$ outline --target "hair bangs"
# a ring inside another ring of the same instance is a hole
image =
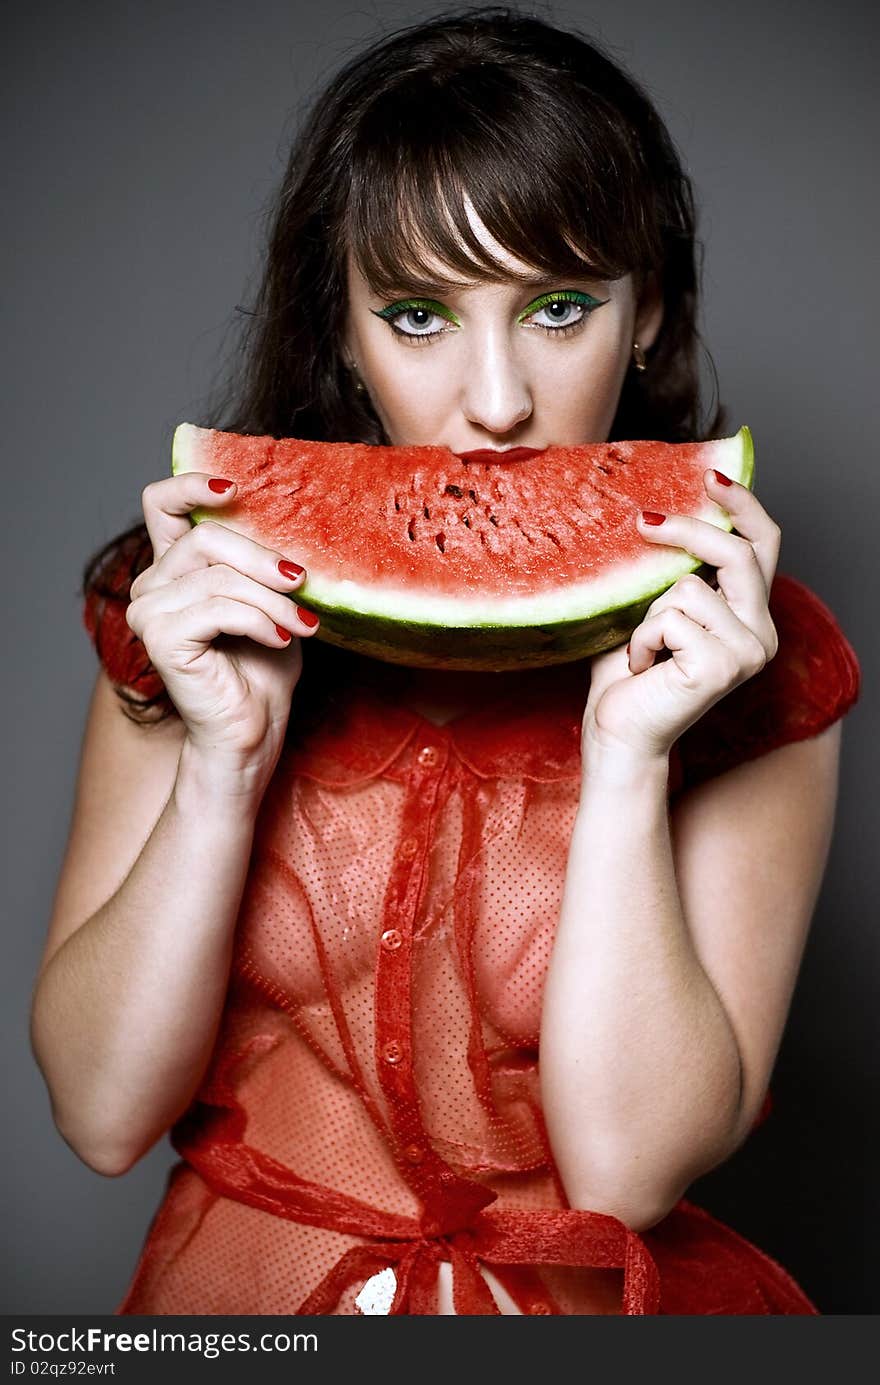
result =
[[[569,117],[555,90],[552,101],[542,97],[539,83],[519,83],[512,93],[509,71],[496,83],[482,66],[477,80],[469,84],[464,73],[445,85],[411,82],[384,93],[375,104],[355,146],[341,233],[372,290],[387,296],[404,287],[439,290],[536,274],[611,279],[656,265],[661,259],[660,239],[647,195],[642,205],[628,206],[632,181],[620,173],[630,159],[630,143],[598,107],[593,120],[584,121],[582,93]],[[468,212],[468,203],[495,243],[525,267],[519,276],[498,260],[476,235]]]

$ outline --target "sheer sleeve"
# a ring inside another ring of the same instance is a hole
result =
[[[782,745],[816,735],[844,715],[859,698],[861,675],[858,657],[829,609],[812,590],[792,577],[776,575],[768,602],[778,635],[778,652],[760,673],[723,698],[678,740],[675,750],[679,763],[675,776],[676,790],[687,788]]]
[[[94,646],[100,663],[110,680],[125,699],[138,704],[165,696],[164,684],[152,664],[142,642],[127,625],[126,616],[132,582],[151,562],[151,547],[142,525],[128,532],[101,553],[89,567],[84,582],[82,616],[83,624]]]

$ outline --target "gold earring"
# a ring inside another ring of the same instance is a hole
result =
[[[643,371],[646,369],[646,360],[644,351],[638,342],[634,341],[632,346],[633,362],[636,370]]]
[[[366,393],[366,387],[360,378],[357,374],[357,363],[352,360],[350,364],[350,368],[354,381],[355,392],[361,394]]]

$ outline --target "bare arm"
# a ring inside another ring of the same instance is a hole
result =
[[[210,780],[177,726],[135,727],[125,719],[103,674],[96,690],[85,741],[71,837],[46,950],[34,990],[31,1033],[35,1055],[47,1082],[57,1127],[77,1154],[99,1173],[122,1174],[155,1142],[185,1108],[198,1085],[213,1046],[227,986],[234,926],[249,863],[257,804],[248,797],[237,798]]]
[[[288,598],[305,577],[303,566],[211,519],[192,526],[189,516],[198,507],[221,509],[235,493],[233,482],[192,471],[149,484],[142,496],[154,561],[131,582],[125,622],[143,644],[179,716],[147,729],[126,719],[105,674],[97,679],[85,738],[70,837],[32,1007],[32,1043],[50,1092],[55,1121],[71,1147],[97,1171],[116,1175],[131,1166],[185,1109],[203,1074],[215,1040],[229,976],[233,932],[248,869],[258,808],[280,754],[302,662],[299,635],[314,634],[316,625]]]
[[[672,1208],[693,1180],[727,1158],[746,1139],[769,1083],[830,844],[836,795],[840,724],[815,738],[777,749],[683,795],[671,821],[667,810],[665,761],[635,772],[605,775],[597,764],[587,775],[573,835],[559,930],[547,980],[541,1039],[541,1086],[550,1139],[571,1205],[612,1213],[638,1231],[654,1224]]]

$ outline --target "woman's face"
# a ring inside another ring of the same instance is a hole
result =
[[[458,453],[484,448],[536,447],[606,441],[608,437],[626,372],[631,365],[633,340],[648,349],[659,331],[663,304],[653,278],[637,303],[631,274],[614,281],[588,278],[478,283],[450,291],[402,281],[393,300],[376,296],[350,254],[348,265],[348,308],[344,342],[347,365],[353,362],[392,445],[444,445]],[[469,206],[469,216],[475,232],[496,259],[515,272],[531,272],[494,242]],[[443,265],[435,266],[439,278],[444,277]]]

